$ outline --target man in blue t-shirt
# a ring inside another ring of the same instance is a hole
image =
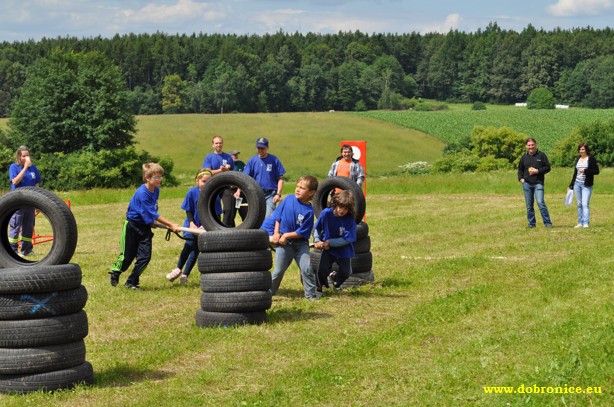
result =
[[[268,153],[269,145],[268,139],[262,137],[257,139],[256,146],[258,153],[249,159],[243,171],[246,174],[255,179],[264,191],[266,204],[266,217],[269,217],[273,212],[277,204],[281,201],[284,182],[283,176],[286,172],[280,160],[275,156]]]
[[[235,169],[234,162],[231,155],[222,151],[224,142],[222,136],[214,136],[212,139],[212,146],[214,151],[205,157],[202,167],[207,170],[211,171],[213,177],[214,175]],[[222,223],[228,227],[235,227],[235,221],[234,219],[236,215],[234,192],[229,188],[225,188],[220,194],[223,207],[222,216]]]

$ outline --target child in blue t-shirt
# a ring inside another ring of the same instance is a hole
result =
[[[272,277],[272,295],[276,294],[283,278],[285,272],[294,258],[300,270],[306,299],[317,299],[322,295],[316,291],[317,278],[310,265],[309,246],[309,239],[312,232],[314,221],[313,207],[310,202],[319,186],[316,178],[312,176],[302,176],[297,181],[294,195],[290,195],[283,200],[274,211],[271,217],[275,220],[271,242],[276,244],[276,262]]]
[[[147,266],[151,259],[153,233],[151,229],[154,222],[158,222],[165,225],[173,232],[177,232],[179,225],[173,223],[161,216],[158,212],[158,200],[160,192],[159,188],[163,177],[164,170],[158,163],[147,163],[142,166],[142,174],[144,182],[137,190],[130,201],[128,206],[120,240],[120,254],[117,260],[111,267],[110,276],[110,282],[113,287],[118,284],[120,274],[128,269],[132,262],[136,259],[133,270],[125,283],[125,287],[135,290],[139,289],[140,276]]]
[[[180,276],[180,283],[183,284],[187,283],[189,275],[195,264],[199,255],[197,236],[189,232],[183,232],[183,237],[186,239],[178,260],[176,268],[165,276],[171,283]],[[202,168],[197,174],[195,178],[196,186],[189,189],[180,208],[186,211],[186,218],[184,222],[184,227],[194,229],[204,229],[198,217],[197,208],[198,199],[201,191],[207,181],[212,177],[212,172],[206,168]],[[216,213],[221,213],[221,207],[218,196],[216,203]],[[217,206],[220,206],[218,211]]]
[[[356,240],[356,225],[354,211],[354,197],[350,191],[343,190],[334,195],[330,207],[322,211],[315,225],[314,236],[315,248],[322,250],[317,274],[318,280],[318,287],[320,291],[322,286],[329,288],[328,279],[329,275],[334,288],[339,288],[344,281],[352,274],[351,259],[355,254],[353,244]],[[333,263],[337,263],[340,272],[331,272]]]

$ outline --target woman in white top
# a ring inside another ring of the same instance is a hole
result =
[[[590,149],[587,143],[583,142],[578,145],[579,156],[575,162],[573,176],[569,188],[573,189],[576,197],[578,212],[578,223],[574,228],[588,228],[590,221],[590,200],[592,193],[592,188],[595,175],[599,174],[599,168],[596,158],[590,154]]]

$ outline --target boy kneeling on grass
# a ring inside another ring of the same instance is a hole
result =
[[[165,225],[174,232],[178,231],[179,225],[171,222],[158,214],[158,200],[160,192],[159,188],[163,177],[164,170],[158,163],[147,163],[142,165],[142,172],[144,183],[137,189],[128,206],[120,240],[120,254],[115,264],[111,266],[110,277],[110,282],[113,287],[118,284],[120,274],[128,269],[132,261],[136,258],[133,270],[125,283],[125,287],[135,290],[139,290],[139,282],[140,276],[147,266],[151,259],[153,233],[151,229],[154,221]]]
[[[276,208],[270,218],[267,219],[261,228],[267,230],[267,224],[271,224],[274,220],[271,242],[276,245],[276,260],[272,278],[272,295],[277,293],[285,272],[294,258],[300,270],[306,299],[316,300],[322,295],[316,291],[317,278],[310,265],[309,246],[309,239],[313,230],[314,218],[313,208],[310,202],[318,188],[318,181],[314,176],[301,176],[297,181],[294,195],[289,195]]]

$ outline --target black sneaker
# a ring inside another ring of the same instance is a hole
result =
[[[138,285],[135,285],[131,283],[126,283],[125,285],[125,289],[126,288],[134,290],[138,290],[140,289]]]
[[[116,271],[111,271],[109,272],[110,278],[110,285],[114,287],[118,285],[120,273]]]

